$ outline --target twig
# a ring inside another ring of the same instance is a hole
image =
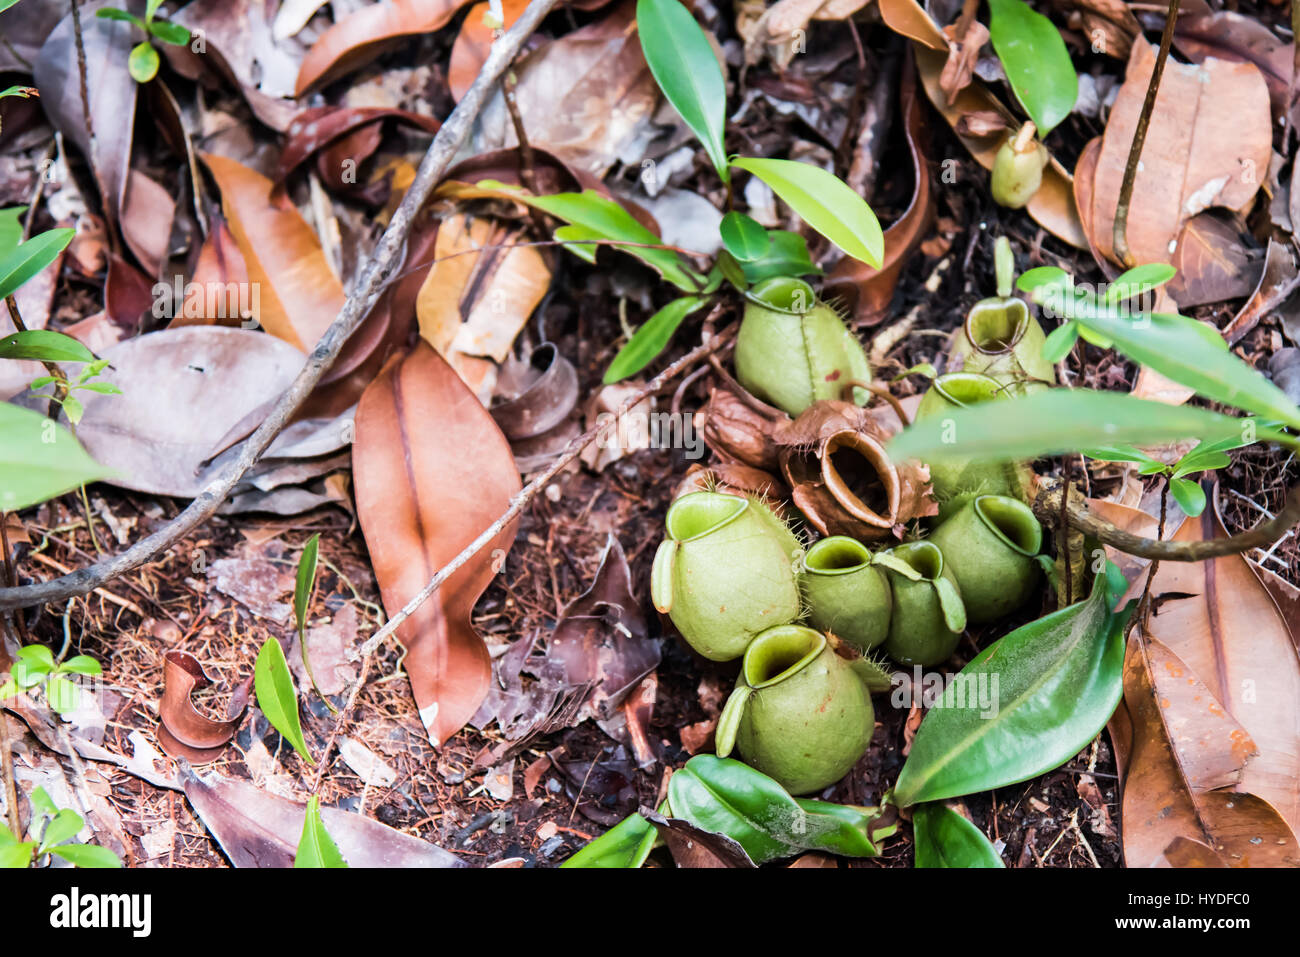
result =
[[[124,573],[152,560],[212,515],[238,481],[259,458],[320,381],[363,318],[369,314],[399,262],[413,220],[458,151],[497,81],[526,39],[558,0],[533,0],[520,18],[502,38],[495,42],[476,80],[436,135],[420,165],[417,175],[383,234],[354,291],[315,346],[299,374],[252,436],[246,441],[237,458],[226,466],[178,516],[154,533],[119,554],[49,582],[15,588],[0,589],[0,609],[32,606],[83,594]]]
[[[1152,610],[1152,598],[1151,591],[1155,576],[1159,568],[1160,560],[1152,560],[1148,568],[1145,585],[1139,606],[1140,614],[1133,617],[1134,621],[1141,620],[1143,632],[1149,632],[1149,622]],[[1170,481],[1167,477],[1161,489],[1159,521],[1157,531],[1157,540],[1163,540],[1165,536]]]
[[[1300,521],[1300,484],[1291,489],[1283,509],[1274,517],[1245,532],[1223,538],[1199,541],[1163,541],[1145,538],[1124,531],[1089,511],[1086,507],[1070,503],[1066,509],[1070,524],[1101,542],[1131,555],[1156,561],[1196,562],[1241,553],[1273,543]],[[1057,482],[1047,482],[1035,498],[1032,508],[1041,521],[1049,524],[1061,507],[1061,485]]]
[[[1159,50],[1153,69],[1143,106],[1137,122],[1125,169],[1114,221],[1112,238],[1115,255],[1126,268],[1132,268],[1137,265],[1128,246],[1127,235],[1127,223],[1134,186],[1141,155],[1164,67],[1167,60],[1178,16],[1180,0],[1170,0]]]
[[[4,557],[4,567],[6,575],[6,584],[10,587],[16,587],[18,583],[16,571],[12,560],[10,546],[7,531],[7,521],[9,513],[0,511],[0,545],[3,549]],[[12,617],[22,645],[30,644],[30,638],[26,627],[25,616],[19,611],[15,611]],[[8,619],[8,614],[0,618]],[[4,636],[0,636],[1,642]]]
[[[80,15],[80,0],[71,0],[72,16],[79,77],[83,119],[89,148],[92,154],[91,159],[94,166],[94,133],[89,103],[88,82],[87,78],[88,74],[82,26]]]
[[[539,195],[534,153],[527,135],[523,119],[518,106],[516,95],[517,78],[513,68],[507,71],[502,81],[503,97],[517,138],[519,149],[519,169],[520,179],[532,195]],[[528,208],[530,217],[536,228],[544,235],[548,232],[545,227],[545,221],[541,211],[530,205]]]
[[[499,535],[559,473],[567,467],[587,447],[607,434],[627,412],[662,388],[665,383],[726,344],[733,332],[728,329],[709,339],[665,368],[660,374],[623,402],[614,416],[582,434],[540,475],[512,497],[505,511],[472,542],[433,576],[425,586],[364,643],[360,651],[363,662],[361,673],[332,729],[311,791],[316,794],[336,741],[346,724],[364,682],[371,657],[378,647],[449,578]]]

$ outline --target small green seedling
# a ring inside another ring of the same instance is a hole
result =
[[[165,43],[177,46],[185,46],[190,42],[191,34],[187,28],[155,16],[163,0],[148,0],[145,18],[141,18],[121,9],[108,7],[99,9],[96,15],[101,18],[132,23],[146,35],[146,39],[135,46],[131,51],[128,62],[129,74],[140,84],[150,82],[157,74],[160,64],[160,56],[148,37],[153,37]]]
[[[53,397],[62,407],[69,421],[75,426],[79,423],[84,413],[84,407],[81,401],[70,393],[80,390],[102,394],[122,394],[122,389],[110,383],[94,381],[109,363],[108,359],[98,359],[89,363],[75,380],[67,380],[67,393],[61,396],[57,394]],[[56,376],[42,376],[33,380],[29,387],[34,390],[59,381]]]
[[[293,865],[295,869],[302,868],[348,868],[347,863],[325,827],[320,812],[318,796],[313,795],[308,800],[302,833]]]
[[[1200,516],[1207,504],[1205,493],[1199,483],[1184,477],[1190,474],[1220,469],[1232,463],[1226,451],[1252,444],[1244,440],[1229,439],[1211,443],[1202,442],[1174,463],[1162,462],[1131,446],[1095,448],[1082,450],[1084,455],[1099,460],[1137,463],[1140,475],[1162,475],[1166,477],[1170,493],[1186,515],[1193,518]]]
[[[298,708],[297,692],[279,640],[271,636],[262,647],[255,664],[254,690],[257,705],[271,724],[294,748],[308,764],[315,765],[303,735]]]
[[[308,653],[306,634],[307,614],[314,589],[318,565],[319,532],[308,540],[303,549],[297,570],[294,601],[294,607],[298,638],[304,667],[314,689],[332,713],[337,714],[338,710],[320,690],[315,678]]]
[[[49,648],[42,645],[28,645],[19,650],[18,659],[13,665],[9,678],[0,688],[0,701],[24,692],[31,694],[43,694],[50,708],[64,716],[78,709],[79,690],[68,675],[97,676],[103,673],[98,662],[86,655],[77,655],[64,661],[57,660]]]
[[[25,868],[43,866],[51,855],[59,857],[80,868],[121,868],[121,861],[110,849],[91,844],[64,843],[77,835],[85,826],[84,819],[72,809],[58,809],[43,788],[37,786],[30,795],[32,817],[26,841],[21,841],[5,824],[0,824],[0,868]]]

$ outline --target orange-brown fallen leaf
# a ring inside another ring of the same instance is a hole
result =
[[[507,440],[478,400],[434,350],[422,342],[405,358],[390,362],[364,393],[357,408],[353,460],[358,515],[387,612],[394,614],[444,566],[503,512],[521,484]],[[488,651],[469,621],[473,606],[495,573],[515,536],[511,525],[458,571],[396,631],[407,650],[405,665],[420,714],[432,744],[440,746],[472,717],[487,693],[491,672]]]

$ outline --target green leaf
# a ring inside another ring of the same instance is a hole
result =
[[[1155,289],[1171,280],[1178,271],[1170,264],[1154,263],[1140,265],[1124,272],[1110,283],[1100,302],[1107,304],[1116,304],[1135,295]]]
[[[1072,285],[1072,278],[1065,270],[1054,266],[1042,266],[1029,269],[1018,277],[1015,284],[1018,290],[1028,293],[1033,293],[1040,290],[1063,288]]]
[[[1172,474],[1175,479],[1195,472],[1215,470],[1228,466],[1231,462],[1230,457],[1223,451],[1198,446],[1178,461]]]
[[[117,855],[107,848],[89,844],[76,844],[51,848],[50,853],[60,857],[79,868],[98,869],[120,868],[122,864]]]
[[[62,399],[62,408],[70,423],[75,426],[79,423],[84,413],[84,407],[80,400],[70,395]]]
[[[60,809],[45,827],[41,836],[39,851],[43,854],[53,846],[75,837],[84,827],[84,819],[74,811],[69,809]]]
[[[0,91],[0,99],[8,97],[17,97],[26,99],[39,93],[34,87],[23,85],[13,85]]]
[[[1207,501],[1205,493],[1199,483],[1183,478],[1171,478],[1169,484],[1170,493],[1184,513],[1191,518],[1199,517],[1206,507]]]
[[[0,685],[0,701],[16,696],[21,690],[16,682],[11,678]]]
[[[73,387],[77,389],[102,394],[120,395],[123,394],[122,390],[117,386],[110,383],[95,382],[78,384]]]
[[[160,63],[159,55],[154,47],[146,40],[132,48],[128,60],[128,69],[131,76],[138,83],[142,84],[150,82],[157,74]]]
[[[17,653],[19,660],[28,662],[44,671],[54,670],[55,660],[52,652],[48,647],[41,645],[28,645],[19,649]]]
[[[28,868],[31,864],[36,847],[35,842],[25,842],[0,846],[0,869],[17,869]]]
[[[615,357],[603,378],[605,384],[615,383],[640,371],[660,354],[684,319],[704,305],[708,299],[701,297],[687,296],[668,303],[642,324]]]
[[[767,232],[757,221],[743,213],[732,211],[724,216],[719,226],[721,238],[727,250],[740,262],[752,262],[760,259],[768,253],[771,245]]]
[[[164,0],[147,0],[145,16],[146,16],[146,21],[152,21],[158,9]]]
[[[915,868],[1005,868],[1001,857],[982,831],[960,814],[940,803],[925,803],[916,808],[912,819],[914,836]]]
[[[61,715],[66,715],[78,709],[80,697],[79,692],[75,684],[67,679],[55,676],[50,678],[46,686],[45,691],[50,707]]]
[[[754,261],[740,264],[745,281],[751,285],[771,277],[800,277],[808,275],[822,275],[822,269],[812,262],[805,239],[798,233],[781,230],[771,230],[767,232],[770,247],[765,255]]]
[[[293,866],[297,868],[348,868],[347,864],[325,827],[320,814],[318,797],[314,795],[308,799],[303,828]]]
[[[0,821],[0,848],[11,846],[18,842],[16,837],[3,821]]]
[[[78,655],[69,659],[58,666],[59,672],[72,673],[91,676],[102,674],[102,666],[93,658],[86,655]]]
[[[256,660],[254,690],[258,706],[271,724],[289,742],[308,764],[315,765],[304,738],[299,717],[297,695],[282,648],[277,638],[271,637],[263,645]]]
[[[894,801],[903,806],[979,792],[1027,780],[1060,766],[1084,748],[1110,718],[1122,695],[1123,636],[1129,609],[1117,614],[1111,611],[1112,597],[1106,576],[1098,575],[1089,598],[1025,625],[991,645],[966,666],[924,718],[894,789]]]
[[[1143,452],[1130,446],[1131,447],[1109,447],[1084,449],[1080,450],[1085,456],[1101,461],[1131,462],[1146,465],[1154,464],[1164,467],[1162,463]]]
[[[317,572],[319,533],[315,533],[304,545],[297,568],[294,601],[294,609],[298,632],[301,637],[305,630],[308,606]]]
[[[634,813],[609,830],[580,849],[561,864],[561,868],[638,868],[642,866],[657,840],[657,832],[653,825],[639,814]]]
[[[1041,350],[1042,359],[1054,364],[1064,359],[1073,347],[1079,336],[1078,325],[1072,322],[1067,322],[1054,330],[1046,337]]]
[[[892,833],[891,827],[873,829],[879,816],[877,809],[852,807],[792,798],[776,781],[738,761],[697,754],[669,780],[668,799],[673,815],[705,830],[726,835],[737,841],[756,864],[790,856],[813,849],[857,857],[874,857],[880,853],[877,842]]]
[[[30,279],[53,263],[75,235],[75,230],[71,228],[59,228],[46,231],[20,244],[0,258],[0,299],[9,296]]]
[[[26,211],[27,206],[22,206],[0,210],[0,257],[6,256],[21,243],[22,229],[21,214]]]
[[[2,12],[15,4],[19,0],[0,0],[0,12]]]
[[[185,46],[191,41],[191,32],[183,26],[166,21],[158,20],[148,23],[148,31],[156,37],[166,43],[177,46]]]
[[[12,666],[10,673],[11,681],[22,689],[28,689],[39,685],[50,672],[42,665],[26,661],[16,661]]]
[[[732,160],[732,165],[752,173],[764,182],[810,226],[831,241],[847,254],[876,268],[880,268],[884,250],[882,231],[876,216],[864,200],[846,184],[832,174],[816,166],[788,160],[740,157]]]
[[[638,244],[619,248],[655,269],[668,281],[687,292],[696,292],[703,282],[702,277],[683,262],[678,254],[672,250],[646,247],[663,245],[662,239],[640,224],[629,212],[616,202],[592,190],[576,193],[559,193],[535,197],[520,188],[492,180],[481,180],[476,185],[477,189],[488,190],[543,211],[582,229],[584,233],[565,237],[571,239],[595,239]]]
[[[29,798],[33,817],[45,817],[52,818],[57,814],[58,809],[43,787],[38,786],[30,793]]]
[[[1213,329],[1187,317],[1156,313],[1136,323],[1097,308],[1081,308],[1076,318],[1080,324],[1110,339],[1116,349],[1134,361],[1146,365],[1175,382],[1195,390],[1203,396],[1241,409],[1274,418],[1294,427],[1300,427],[1300,409],[1279,389],[1253,368],[1231,353]]]
[[[1078,95],[1078,80],[1068,51],[1057,27],[1046,17],[1036,12],[1021,0],[990,0],[990,38],[1015,95],[1038,128],[1042,138],[1070,114]]]
[[[566,225],[558,228],[554,231],[554,239],[563,242],[568,241],[564,247],[568,251],[589,263],[595,265],[598,247],[593,241],[604,238],[594,231],[576,225]]]
[[[146,29],[145,22],[138,17],[124,10],[105,7],[96,11],[96,16],[103,19],[133,23],[142,30]]]
[[[19,359],[53,362],[92,362],[96,358],[81,342],[65,334],[50,330],[39,329],[17,332],[0,339],[0,358]]]
[[[729,178],[724,142],[726,103],[726,85],[722,69],[706,36],[689,11],[677,0],[637,0],[636,22],[645,59],[660,89],[703,145],[720,177],[726,182]]]
[[[1120,444],[1156,444],[1193,438],[1215,440],[1240,435],[1246,421],[1199,408],[1138,399],[1126,394],[1085,390],[1046,389],[1027,396],[1009,398],[918,420],[889,442],[888,451],[896,462],[912,458],[927,462],[965,458],[977,451],[981,459],[1015,461]],[[1271,430],[1259,429],[1259,437],[1286,438]]]

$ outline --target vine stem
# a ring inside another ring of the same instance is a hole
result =
[[[1112,241],[1115,255],[1126,268],[1132,268],[1137,265],[1129,248],[1127,237],[1127,222],[1139,163],[1165,64],[1168,58],[1179,10],[1180,0],[1170,0],[1159,50],[1153,69],[1143,106],[1137,122],[1125,169],[1113,226]]]
[[[319,788],[335,743],[345,726],[369,671],[371,657],[381,644],[453,575],[499,535],[583,450],[616,428],[621,418],[638,404],[661,390],[665,384],[681,373],[725,346],[735,332],[730,328],[712,336],[665,368],[661,373],[624,401],[612,418],[593,427],[575,439],[544,472],[514,495],[501,515],[455,557],[436,572],[423,588],[362,645],[359,654],[363,661],[361,672],[336,720],[320,762],[312,788],[313,795]]]
[[[125,551],[51,581],[15,588],[0,588],[0,609],[32,606],[84,594],[151,560],[210,517],[301,406],[339,355],[342,347],[374,305],[400,263],[413,220],[453,160],[495,86],[527,38],[559,0],[533,0],[513,27],[493,45],[474,83],[439,130],[421,162],[417,175],[380,239],[355,288],[335,320],[321,336],[298,375],[232,462],[173,520]]]

